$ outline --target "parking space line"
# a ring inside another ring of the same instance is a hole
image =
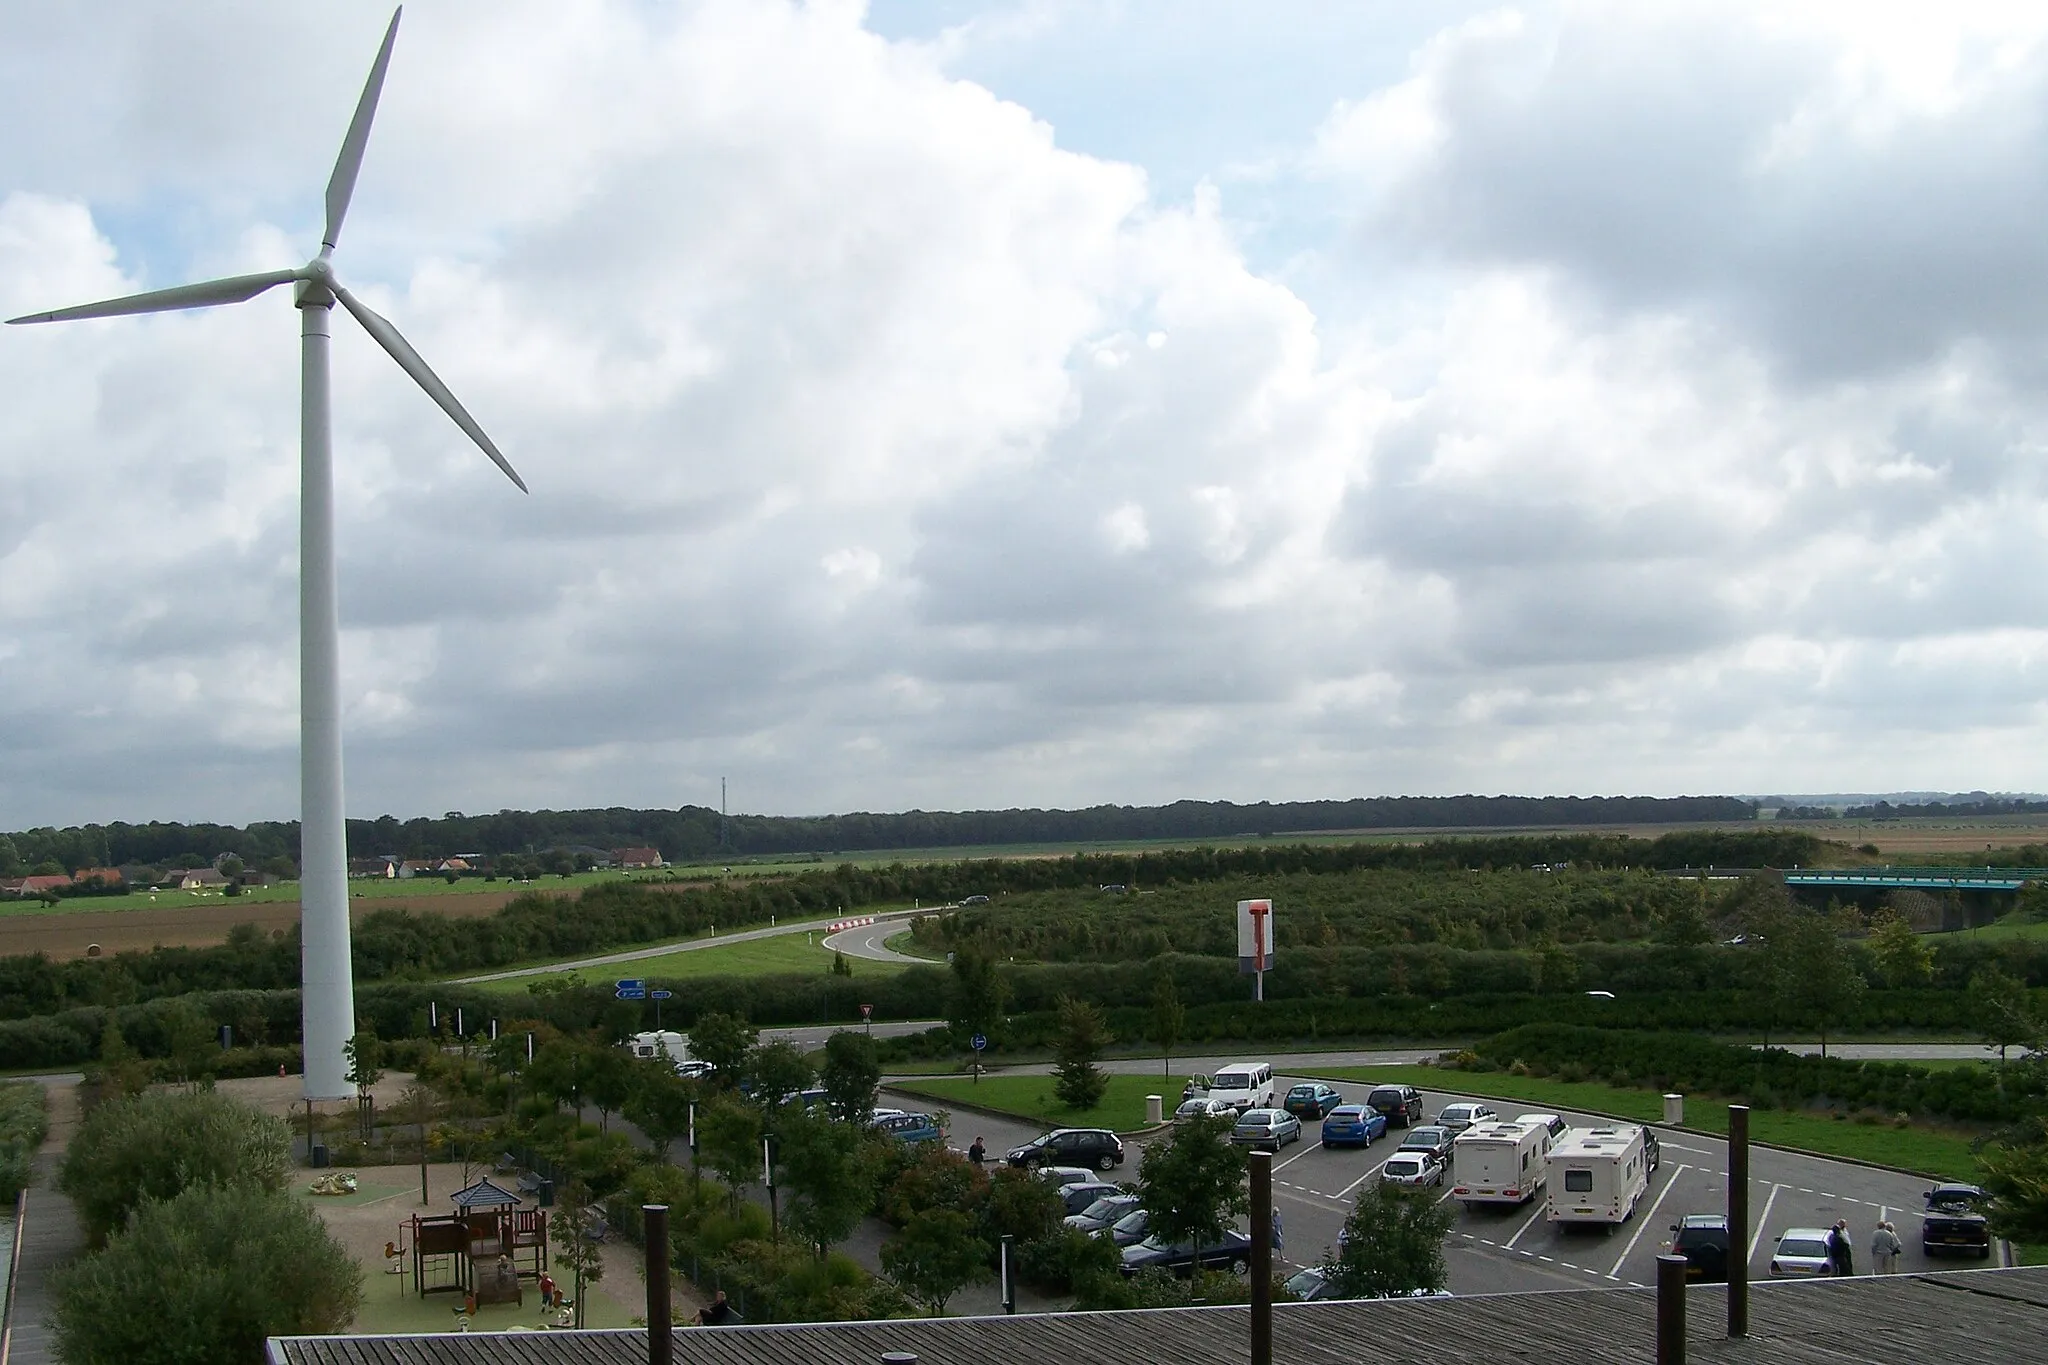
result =
[[[1542,1202],[1537,1202],[1530,1215],[1505,1244],[1506,1249],[1513,1250],[1520,1239],[1545,1211],[1546,1204]]]
[[[1710,1149],[1703,1149],[1680,1144],[1663,1139],[1660,1144],[1663,1148],[1710,1156],[1719,1154]]]
[[[1643,1217],[1634,1235],[1630,1239],[1614,1266],[1607,1274],[1607,1278],[1619,1279],[1619,1271],[1642,1237],[1647,1232],[1654,1221],[1658,1209],[1676,1185],[1679,1177],[1689,1166],[1681,1163],[1673,1171],[1647,1213]]]
[[[1301,1151],[1274,1165],[1271,1169],[1276,1172],[1285,1168],[1306,1155],[1311,1151],[1322,1149],[1321,1143],[1312,1148],[1304,1143]]]
[[[1341,1190],[1334,1198],[1341,1200],[1347,1197],[1361,1184],[1367,1179],[1376,1174],[1384,1163],[1385,1157],[1378,1162],[1374,1163],[1359,1177]]]
[[[1761,1212],[1758,1216],[1755,1228],[1749,1244],[1747,1259],[1753,1261],[1760,1241],[1768,1224],[1771,1209],[1779,1192],[1788,1187],[1774,1183]]]

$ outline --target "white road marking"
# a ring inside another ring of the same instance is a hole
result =
[[[1757,1219],[1754,1231],[1749,1244],[1748,1259],[1753,1261],[1759,1244],[1769,1219],[1771,1209],[1779,1192],[1787,1187],[1773,1183],[1770,1193],[1762,1210]]]
[[[1320,1143],[1315,1147],[1310,1147],[1304,1143],[1300,1151],[1273,1166],[1272,1170],[1276,1172],[1283,1169],[1311,1151],[1320,1149]]]
[[[1545,1210],[1545,1203],[1538,1202],[1530,1215],[1509,1239],[1505,1245],[1509,1249],[1513,1249],[1522,1236],[1537,1220]]]
[[[1377,1173],[1384,1164],[1384,1158],[1381,1161],[1373,1164],[1359,1177],[1348,1185],[1336,1195],[1331,1197],[1341,1200],[1347,1197],[1363,1182]]]
[[[1614,1266],[1607,1274],[1607,1278],[1618,1279],[1620,1269],[1654,1221],[1657,1210],[1677,1183],[1679,1174],[1690,1167],[1681,1163],[1673,1171],[1647,1213],[1643,1215],[1636,1232],[1630,1239]]]
[[[1710,1156],[1719,1154],[1709,1149],[1702,1149],[1681,1144],[1667,1140],[1662,1140],[1660,1144],[1663,1148]]]

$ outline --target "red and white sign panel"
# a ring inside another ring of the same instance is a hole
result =
[[[1273,906],[1269,898],[1237,902],[1238,952],[1241,974],[1272,970],[1273,947],[1272,928]]]

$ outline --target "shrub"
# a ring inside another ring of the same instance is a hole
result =
[[[59,1174],[58,1186],[75,1202],[90,1245],[101,1246],[145,1199],[170,1200],[193,1186],[229,1187],[247,1185],[270,1191],[283,1190],[290,1166],[290,1135],[282,1121],[211,1090],[186,1093],[155,1092],[102,1104],[86,1115],[68,1149]]]
[[[0,1085],[0,1203],[11,1207],[18,1193],[30,1183],[34,1157],[47,1132],[46,1097],[41,1086],[34,1083]]]

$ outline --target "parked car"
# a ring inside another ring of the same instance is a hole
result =
[[[1333,1109],[1322,1121],[1320,1138],[1324,1146],[1368,1146],[1387,1131],[1387,1118],[1365,1104],[1346,1104]]]
[[[1219,1245],[1201,1247],[1198,1254],[1192,1243],[1169,1244],[1152,1237],[1123,1249],[1122,1273],[1129,1277],[1146,1268],[1163,1268],[1177,1275],[1188,1275],[1198,1262],[1205,1269],[1227,1269],[1239,1273],[1246,1271],[1250,1263],[1250,1239],[1242,1233],[1229,1229]]]
[[[1080,1214],[1098,1202],[1125,1193],[1117,1185],[1090,1179],[1065,1185],[1060,1192],[1064,1205],[1064,1215],[1069,1216]]]
[[[1408,1085],[1378,1086],[1369,1093],[1367,1103],[1374,1109],[1387,1117],[1390,1126],[1405,1128],[1425,1121],[1423,1099],[1419,1091]]]
[[[1333,1087],[1323,1082],[1307,1082],[1290,1087],[1281,1107],[1298,1118],[1319,1120],[1344,1103],[1344,1096]]]
[[[1149,1212],[1140,1206],[1128,1212],[1107,1230],[1106,1234],[1118,1248],[1134,1245],[1145,1240],[1149,1233]]]
[[[1539,1124],[1546,1128],[1553,1143],[1567,1131],[1568,1126],[1562,1116],[1552,1113],[1538,1113],[1518,1114],[1514,1121],[1523,1124]]]
[[[1827,1229],[1793,1228],[1780,1235],[1769,1264],[1769,1274],[1774,1277],[1805,1277],[1824,1276],[1829,1273],[1829,1260],[1827,1250]]]
[[[1205,1096],[1199,1096],[1184,1101],[1174,1113],[1174,1121],[1179,1122],[1198,1117],[1224,1117],[1235,1118],[1235,1111],[1227,1101]]]
[[[1067,1216],[1063,1221],[1065,1227],[1088,1233],[1098,1233],[1110,1228],[1127,1215],[1140,1207],[1138,1195],[1120,1192],[1102,1196],[1079,1212]],[[1080,1187],[1068,1186],[1069,1191]]]
[[[716,1068],[707,1062],[693,1060],[676,1063],[676,1074],[683,1079],[700,1082],[709,1080],[715,1073]]]
[[[1274,1151],[1301,1138],[1301,1121],[1282,1109],[1248,1109],[1238,1120],[1231,1133],[1231,1141],[1238,1145]]]
[[[1992,1238],[1987,1217],[1989,1197],[1980,1187],[1947,1182],[1926,1191],[1921,1237],[1923,1253],[1931,1257],[1945,1252],[1963,1251],[1981,1258],[1988,1258],[1992,1250]]]
[[[1069,1185],[1080,1182],[1097,1182],[1097,1173],[1088,1168],[1063,1166],[1042,1166],[1035,1169],[1036,1176],[1057,1188],[1062,1189]]]
[[[1728,1259],[1731,1243],[1728,1220],[1721,1214],[1687,1215],[1671,1226],[1674,1236],[1670,1247],[1672,1254],[1683,1256],[1687,1263],[1685,1277],[1688,1282],[1726,1283],[1728,1278]]]
[[[899,1141],[907,1143],[937,1142],[943,1140],[944,1134],[929,1114],[909,1112],[874,1118],[871,1124],[876,1130]]]
[[[1445,1163],[1428,1150],[1398,1150],[1382,1164],[1380,1175],[1381,1182],[1418,1187],[1441,1186],[1445,1178]]]
[[[1049,1131],[1033,1141],[1010,1151],[1005,1159],[1012,1167],[1027,1167],[1050,1164],[1090,1167],[1099,1171],[1106,1171],[1123,1164],[1125,1157],[1123,1144],[1116,1134],[1106,1129],[1069,1128]]]
[[[1441,1162],[1448,1163],[1455,1137],[1451,1131],[1441,1126],[1432,1125],[1410,1129],[1399,1145],[1398,1151],[1425,1151]]]
[[[1440,1110],[1436,1120],[1438,1126],[1448,1129],[1453,1137],[1478,1124],[1496,1118],[1496,1112],[1491,1106],[1481,1103],[1461,1103],[1446,1105]]]
[[[1293,1299],[1304,1302],[1337,1299],[1342,1297],[1335,1283],[1331,1281],[1322,1266],[1309,1266],[1297,1272],[1285,1281],[1284,1288]]]

